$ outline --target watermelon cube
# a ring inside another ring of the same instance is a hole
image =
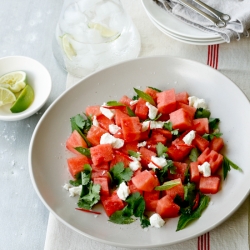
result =
[[[193,122],[194,128],[197,133],[201,135],[206,134],[204,133],[209,133],[209,123],[208,118],[196,118],[198,119],[194,119]]]
[[[95,126],[93,124],[87,133],[87,138],[90,143],[94,146],[99,145],[100,143],[100,139],[103,134],[107,133],[108,132],[104,129],[100,127],[97,127]]]
[[[74,148],[79,147],[87,148],[87,145],[85,141],[79,133],[75,130],[74,130],[69,137],[66,142],[66,148],[72,152],[76,154],[81,155],[81,153],[80,153]]]
[[[190,116],[189,114],[185,109],[181,108],[177,110],[171,113],[170,114],[170,120],[172,124],[174,130],[175,129],[179,129],[181,131],[190,130],[193,124],[193,120]]]
[[[169,89],[171,90],[168,90],[157,93],[157,107],[159,112],[163,114],[169,114],[174,111],[176,110],[176,99],[175,90],[173,89]]]
[[[85,110],[85,114],[88,116],[92,116],[91,117],[95,116],[97,117],[102,114],[100,110],[100,105],[96,105],[92,106],[88,106]]]
[[[108,162],[112,160],[114,156],[113,154],[113,150],[111,144],[101,144],[90,148],[91,160],[92,158],[93,164],[97,165],[101,164],[105,162]]]
[[[100,195],[103,196],[109,196],[110,192],[109,188],[109,184],[107,178],[103,177],[97,177],[93,178],[93,180],[94,184],[99,184],[101,186]]]
[[[136,141],[140,138],[142,125],[141,125],[140,121],[138,117],[129,117],[127,118],[123,118],[121,122],[122,131],[124,138],[125,142],[129,142]]]
[[[159,200],[158,200],[156,208],[156,212],[163,218],[170,218],[177,217],[179,214],[180,207],[176,204],[174,203],[172,198],[167,195],[165,195]]]
[[[218,192],[219,191],[220,183],[220,178],[216,176],[205,177],[201,176],[199,186],[200,191],[205,194],[214,194]]]
[[[143,191],[151,192],[158,184],[158,180],[156,176],[152,176],[154,175],[150,172],[151,171],[145,170],[135,175],[137,176],[132,177],[132,181],[136,188]]]
[[[84,170],[84,165],[90,163],[88,158],[87,157],[83,155],[79,155],[79,156],[72,157],[67,159],[68,167],[68,169],[73,178],[77,178],[77,175]]]
[[[137,116],[142,120],[146,120],[148,117],[148,113],[149,109],[146,105],[146,101],[141,98],[139,98],[137,103],[136,105],[135,112],[136,116]]]

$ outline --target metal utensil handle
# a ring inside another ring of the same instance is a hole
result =
[[[193,1],[207,10],[211,13],[213,14],[220,19],[226,22],[227,22],[232,18],[227,14],[225,14],[215,9],[210,6],[209,6],[203,2],[199,0],[193,0]]]
[[[222,28],[226,26],[226,24],[223,20],[219,19],[216,18],[211,16],[204,12],[187,2],[183,0],[178,0],[181,4],[185,6],[198,13],[210,21],[214,23],[217,27]]]

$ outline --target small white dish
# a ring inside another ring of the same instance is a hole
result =
[[[12,113],[10,110],[11,105],[5,105],[0,107],[0,120],[9,121],[15,121],[24,119],[34,114],[44,105],[47,100],[49,96],[51,91],[52,83],[50,75],[48,71],[42,64],[35,60],[31,58],[22,56],[10,56],[8,57],[0,58],[0,76],[1,76],[7,73],[19,70],[26,72],[28,84],[33,88],[34,92],[34,100],[30,106],[25,111],[18,113]]]

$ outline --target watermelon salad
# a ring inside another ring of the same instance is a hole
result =
[[[219,127],[220,118],[212,118],[211,113],[205,101],[184,91],[178,93],[173,89],[161,90],[148,86],[144,91],[134,88],[135,94],[132,98],[125,95],[118,101],[109,101],[101,105],[88,106],[83,114],[78,114],[70,119],[72,132],[66,142],[66,147],[72,154],[67,160],[68,170],[73,178],[63,187],[69,191],[70,196],[78,196],[77,210],[99,214],[95,209],[96,204],[102,204],[104,210],[103,214],[111,222],[119,224],[129,224],[139,219],[142,228],[150,226],[160,228],[165,224],[168,218],[179,217],[176,231],[183,229],[194,220],[198,219],[207,207],[212,195],[220,191],[223,182],[231,168],[242,170],[238,166],[221,153],[224,143]]]

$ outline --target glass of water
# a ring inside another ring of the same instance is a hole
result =
[[[130,17],[125,11],[120,1],[121,0],[65,0],[56,29],[55,37],[53,43],[53,52],[56,58],[61,65],[68,73],[81,78],[93,72],[121,61],[136,58],[139,54],[141,45],[140,36]]]

